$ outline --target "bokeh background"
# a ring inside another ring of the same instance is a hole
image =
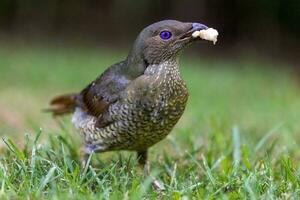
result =
[[[237,125],[254,144],[266,133],[281,124],[287,124],[284,129],[286,141],[298,141],[300,112],[298,78],[300,34],[300,0],[246,0],[242,1],[232,0],[182,0],[145,0],[141,1],[125,0],[98,1],[94,0],[77,1],[65,0],[0,0],[0,134],[13,137],[23,137],[24,133],[35,133],[41,126],[46,133],[59,132],[56,121],[41,111],[48,106],[49,99],[58,94],[79,91],[110,65],[125,58],[136,36],[142,28],[154,22],[165,19],[175,19],[183,21],[200,22],[218,30],[220,34],[217,45],[202,41],[193,46],[182,55],[181,70],[191,92],[190,100],[185,114],[176,129],[174,137],[178,137],[185,144],[195,141],[199,144],[203,144],[203,138],[213,130],[218,131],[225,137],[231,137],[232,126]],[[69,125],[69,118],[65,118],[65,124]],[[197,133],[193,135],[185,133]]]
[[[202,22],[218,29],[220,33],[220,42],[216,47],[204,48],[198,47],[200,51],[207,51],[214,54],[218,53],[222,56],[240,55],[242,53],[247,54],[251,53],[261,57],[284,58],[288,61],[296,61],[299,56],[299,40],[300,28],[299,24],[300,14],[300,4],[298,0],[247,0],[243,1],[231,0],[226,1],[212,0],[187,0],[183,1],[177,0],[146,0],[142,1],[124,0],[101,1],[97,0],[76,1],[68,0],[47,0],[43,1],[31,0],[26,1],[18,0],[0,0],[0,37],[9,44],[13,40],[24,40],[28,42],[33,42],[61,44],[86,44],[98,46],[129,47],[139,31],[148,24],[164,19],[175,19],[186,21]]]

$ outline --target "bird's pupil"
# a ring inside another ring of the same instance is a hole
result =
[[[172,32],[167,31],[163,31],[160,33],[160,37],[165,40],[170,38],[172,34],[170,33]]]

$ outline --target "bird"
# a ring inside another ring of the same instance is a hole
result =
[[[148,149],[165,138],[169,134],[184,112],[189,95],[187,87],[180,73],[179,64],[179,59],[181,51],[195,42],[201,40],[201,38],[192,36],[193,32],[209,29],[206,25],[194,22],[183,22],[175,20],[164,20],[152,24],[143,29],[138,35],[126,59],[110,66],[99,76],[80,92],[58,96],[51,100],[49,110],[55,116],[60,116],[66,114],[73,114],[72,118],[72,122],[79,131],[84,141],[83,149],[85,161],[92,153],[99,153],[109,151],[127,150],[137,152],[137,158],[138,162],[141,166],[146,167],[148,160]]]

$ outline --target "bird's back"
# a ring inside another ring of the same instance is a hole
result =
[[[125,89],[130,82],[135,79],[139,75],[133,76],[127,76],[126,70],[128,70],[128,66],[126,65],[126,61],[122,61],[115,64],[106,69],[104,72],[93,81],[78,94],[69,94],[56,97],[51,101],[52,108],[48,109],[55,115],[61,115],[74,112],[76,108],[79,108],[85,112],[89,115],[97,118],[101,118],[97,120],[100,126],[102,118],[103,123],[106,121],[103,114],[106,112],[111,104],[117,101],[121,92]]]

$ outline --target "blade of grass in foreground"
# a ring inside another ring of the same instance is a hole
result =
[[[236,125],[233,129],[233,161],[234,171],[234,175],[237,175],[238,174],[238,170],[241,157],[240,146],[240,137],[239,133],[238,128]]]
[[[47,174],[42,180],[40,184],[40,187],[38,189],[38,193],[39,195],[42,191],[50,181],[51,179],[54,175],[54,173],[57,168],[56,166],[53,166],[49,171]]]
[[[275,134],[277,130],[278,131],[283,125],[283,123],[280,124],[276,126],[262,137],[260,141],[259,141],[255,147],[254,152],[257,153],[263,146],[268,140],[271,136]]]

